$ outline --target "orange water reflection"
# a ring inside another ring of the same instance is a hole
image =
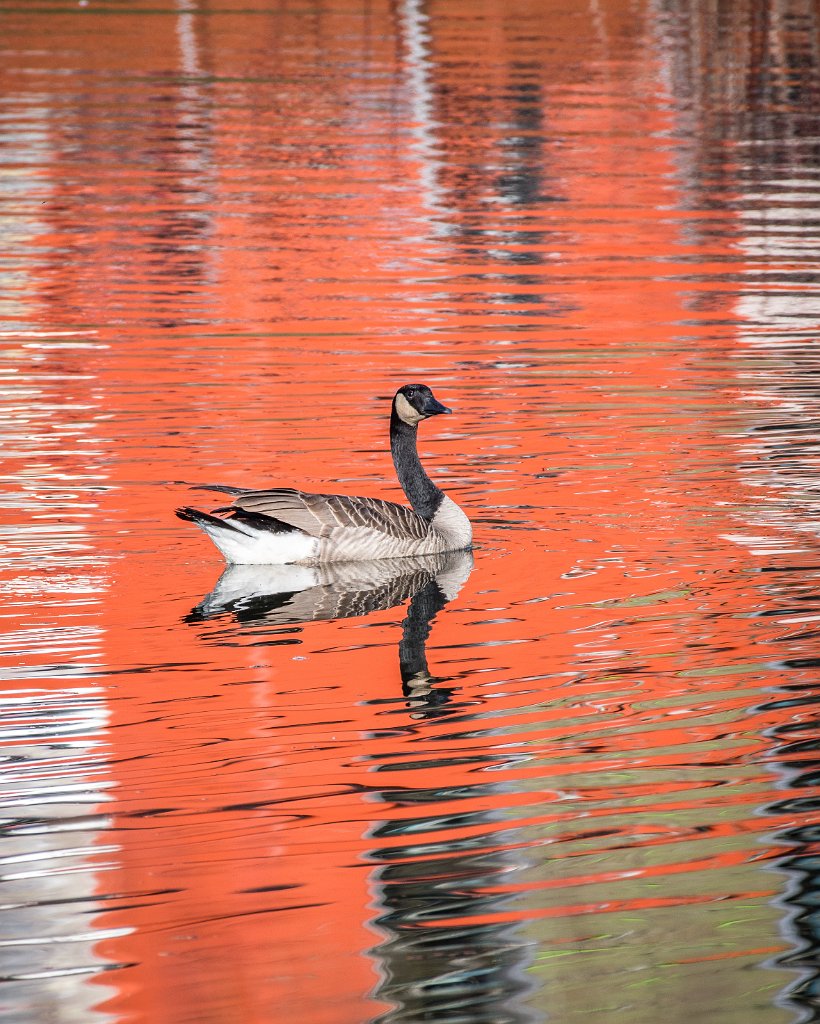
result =
[[[762,24],[752,3],[720,21],[684,3],[344,3],[289,10],[258,3],[102,5],[10,11],[4,96],[22,157],[8,160],[13,253],[6,276],[4,372],[22,387],[4,403],[11,499],[3,511],[11,673],[8,796],[11,850],[7,883],[8,989],[18,1020],[35,1020],[59,1002],[83,1020],[360,1022],[568,1020],[596,1011],[613,1020],[793,1021],[811,1004],[815,741],[811,725],[816,577],[810,453],[802,424],[817,410],[812,388],[817,167],[810,143],[820,71],[809,45],[817,12],[795,0]],[[170,516],[188,481],[279,482],[397,497],[384,442],[386,396],[404,378],[425,378],[459,414],[422,441],[429,464],[476,520],[477,565],[449,604],[421,587],[360,617],[289,621],[254,606],[190,616],[219,574],[211,550]],[[20,954],[31,935],[44,940],[31,960]]]

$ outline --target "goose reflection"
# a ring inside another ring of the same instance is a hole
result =
[[[379,980],[374,996],[388,1008],[369,1024],[413,1024],[433,1020],[445,1024],[534,1024],[541,1017],[528,1009],[532,946],[517,924],[499,920],[513,898],[497,892],[526,861],[520,850],[507,844],[502,811],[473,808],[474,797],[491,798],[499,784],[477,779],[475,785],[447,784],[445,775],[432,785],[422,763],[417,784],[394,784],[396,758],[371,763],[368,800],[375,809],[366,858],[373,866],[369,884],[374,914],[369,925],[381,940],[368,952]],[[436,615],[460,592],[474,565],[470,552],[454,552],[416,558],[303,566],[233,566],[226,569],[214,588],[187,617],[191,622],[227,618],[253,629],[285,628],[311,621],[357,617],[408,602],[398,647],[402,686],[414,725],[406,754],[411,775],[418,741],[456,709],[452,689],[430,673],[425,647]],[[476,754],[474,768],[498,765],[496,757]],[[459,800],[467,803],[462,811],[451,809]]]
[[[455,551],[420,557],[312,565],[229,565],[212,590],[186,617],[186,621],[196,622],[228,616],[243,624],[286,626],[313,621],[358,617],[409,602],[399,647],[399,660],[403,691],[412,705],[422,713],[433,713],[436,706],[446,703],[452,691],[435,685],[438,681],[429,671],[425,646],[435,616],[457,596],[472,571],[473,559],[470,551]]]

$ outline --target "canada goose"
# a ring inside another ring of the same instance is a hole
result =
[[[377,498],[305,493],[291,488],[256,490],[227,487],[208,488],[234,495],[233,503],[208,513],[187,506],[175,511],[181,519],[193,522],[209,535],[230,564],[317,564],[334,561],[353,561],[423,555],[471,548],[472,530],[466,514],[429,479],[419,460],[416,441],[418,423],[431,416],[451,412],[436,399],[428,386],[421,384],[407,384],[394,395],[390,423],[390,446],[397,477],[413,509]]]

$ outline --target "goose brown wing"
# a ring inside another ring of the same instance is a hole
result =
[[[387,536],[402,540],[411,539],[421,540],[430,532],[430,524],[410,508],[380,499],[308,493],[293,489],[280,488],[244,493],[235,498],[232,508],[270,517],[318,538],[326,537],[336,529],[359,528],[370,529]]]

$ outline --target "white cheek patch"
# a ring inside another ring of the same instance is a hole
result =
[[[416,425],[425,417],[412,407],[403,394],[399,393],[396,397],[395,404],[396,411],[402,421],[410,425]]]

